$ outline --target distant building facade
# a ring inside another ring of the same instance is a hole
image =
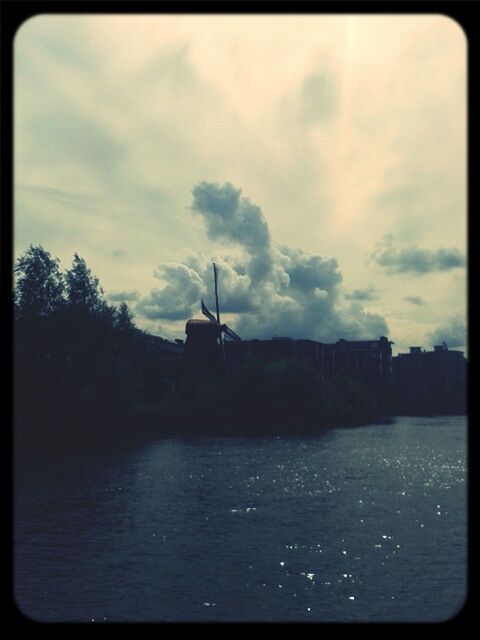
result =
[[[383,336],[376,340],[348,341],[341,338],[334,346],[334,371],[338,374],[360,378],[367,381],[380,393],[386,394],[390,390],[393,370],[391,341]]]
[[[155,336],[148,336],[149,361],[159,376],[171,384],[176,384],[180,381],[188,387],[195,388],[198,382],[210,379],[224,379],[226,370],[234,371],[248,361],[256,361],[266,363],[278,360],[296,360],[306,363],[314,369],[321,378],[342,377],[360,381],[374,392],[380,410],[389,413],[419,414],[426,413],[466,413],[467,364],[463,352],[449,349],[445,344],[435,346],[433,351],[426,351],[420,347],[411,346],[409,352],[392,356],[392,342],[384,336],[377,339],[355,341],[340,339],[333,343],[324,343],[308,339],[296,339],[289,337],[274,337],[270,339],[255,339],[235,341],[224,340],[222,347],[221,332],[215,324],[207,320],[192,319],[186,323],[186,343],[179,340],[174,343]]]
[[[240,342],[225,342],[226,357],[228,366],[234,368],[250,357],[263,362],[269,362],[280,359],[295,359],[307,363],[319,373],[321,377],[326,378],[336,375],[356,379],[360,379],[374,391],[381,405],[386,405],[383,401],[391,393],[392,375],[392,342],[383,336],[375,340],[351,341],[341,339],[334,343],[323,343],[312,340],[275,337],[269,340],[244,340]]]
[[[446,343],[434,346],[433,351],[426,351],[418,346],[410,347],[409,353],[400,353],[393,360],[393,383],[397,400],[396,405],[399,410],[414,413],[466,413],[466,405],[467,365],[463,351],[449,350]]]

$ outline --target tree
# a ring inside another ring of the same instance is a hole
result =
[[[44,249],[40,246],[32,246],[17,260],[14,270],[16,282],[14,298],[15,302],[15,314],[17,318],[46,317],[58,311],[63,307],[65,290],[64,279],[59,268],[59,260],[53,257]]]
[[[106,306],[103,297],[103,290],[100,286],[98,278],[92,275],[91,271],[87,266],[85,260],[75,252],[71,269],[66,271],[65,275],[67,302],[69,308],[78,311],[82,310],[91,313],[98,313],[104,311]]]
[[[119,308],[115,310],[115,327],[123,333],[127,333],[132,331],[135,327],[133,321],[133,315],[128,306],[125,302],[122,302],[119,307]]]
[[[142,395],[144,353],[146,348],[141,339],[142,333],[135,327],[129,307],[124,303],[117,309],[105,301],[98,278],[93,275],[83,259],[75,252],[71,267],[63,276],[59,269],[59,262],[41,247],[32,246],[17,262],[15,269],[16,280],[15,297],[16,306],[14,351],[15,361],[14,374],[16,437],[22,449],[33,454],[40,448],[44,451],[57,447],[59,451],[73,443],[92,443],[110,440],[116,436],[116,425],[122,424],[129,429],[126,419],[130,410]]]

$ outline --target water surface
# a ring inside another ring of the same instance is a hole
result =
[[[34,481],[16,484],[14,558],[16,602],[24,614],[38,621],[100,622],[225,621],[365,621],[441,621],[454,615],[462,605],[466,594],[466,420],[462,417],[396,418],[393,424],[341,429],[311,438],[189,439],[158,440],[128,451],[99,454],[85,461],[42,472]]]

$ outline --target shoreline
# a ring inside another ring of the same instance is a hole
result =
[[[168,427],[146,422],[142,424],[131,415],[129,420],[122,420],[120,429],[118,421],[110,423],[109,428],[103,431],[91,431],[71,437],[64,433],[61,439],[51,437],[39,439],[35,437],[29,440],[24,432],[23,438],[15,438],[13,454],[13,462],[16,469],[75,459],[86,460],[90,456],[102,453],[113,453],[117,451],[124,451],[156,441],[178,439],[196,440],[225,439],[246,439],[250,440],[263,439],[302,438],[308,439],[320,437],[337,429],[346,430],[372,426],[393,424],[396,418],[407,417],[427,418],[444,417],[469,417],[465,412],[453,414],[411,414],[379,415],[374,417],[354,420],[342,420],[301,428],[283,425],[279,428],[262,426],[258,427],[251,425],[249,429],[232,428],[227,431],[220,426],[207,428],[203,425],[192,427],[173,423]],[[135,428],[124,428],[128,424],[135,424]]]

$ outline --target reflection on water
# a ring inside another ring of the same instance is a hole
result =
[[[210,620],[229,621],[413,621],[442,620],[453,615],[462,605],[466,589],[466,427],[464,417],[442,418],[398,418],[393,424],[338,430],[316,438],[160,440],[132,451],[99,456],[61,471],[57,470],[17,487],[15,499],[15,597],[22,612],[37,620],[101,622]]]

